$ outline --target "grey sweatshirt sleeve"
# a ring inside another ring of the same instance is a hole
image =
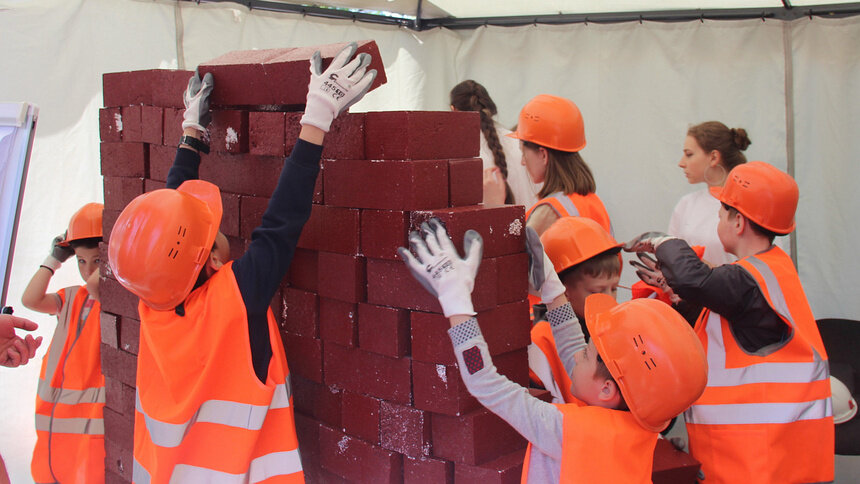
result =
[[[575,364],[574,359],[574,354],[584,349],[587,345],[581,325],[569,303],[561,306],[547,312],[546,318],[550,325],[556,344],[556,348],[559,356],[568,374],[570,374]]]
[[[527,389],[499,374],[491,359],[486,342],[474,317],[454,327],[450,328],[448,332],[452,342],[462,378],[469,392],[483,405],[508,423],[540,451],[555,459],[561,459],[563,428],[563,414],[553,405],[532,396]]]

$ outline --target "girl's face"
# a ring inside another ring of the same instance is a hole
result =
[[[525,146],[521,140],[520,145],[522,156],[522,165],[526,167],[527,172],[533,183],[543,183],[545,180],[547,164],[547,155],[546,151],[540,148],[535,149]]]
[[[705,182],[705,171],[712,163],[712,156],[703,150],[694,137],[687,136],[684,143],[682,157],[677,165],[684,170],[685,176],[690,184],[696,184]]]

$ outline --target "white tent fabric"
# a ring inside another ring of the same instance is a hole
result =
[[[38,104],[41,113],[26,187],[8,301],[18,307],[22,290],[43,258],[54,235],[62,232],[71,214],[84,203],[101,199],[98,111],[102,104],[101,83],[104,72],[159,68],[187,68],[232,50],[311,45],[373,38],[379,45],[389,83],[365,97],[353,110],[447,110],[449,88],[463,79],[474,78],[486,86],[500,108],[499,122],[514,125],[521,105],[540,92],[573,98],[584,114],[588,144],[582,154],[595,173],[598,190],[612,217],[620,241],[647,230],[665,230],[674,205],[681,196],[698,188],[687,185],[677,164],[688,125],[713,119],[747,129],[753,142],[746,155],[786,169],[792,159],[801,192],[796,246],[801,277],[816,316],[860,319],[860,266],[852,249],[860,230],[853,218],[860,207],[860,193],[852,186],[860,177],[856,156],[860,149],[860,18],[777,21],[594,24],[413,32],[407,29],[256,11],[230,4],[199,4],[161,0],[0,0],[0,67],[0,101],[24,101]],[[16,313],[37,321],[46,340],[34,361],[22,369],[0,369],[0,452],[6,460],[13,482],[28,482],[30,453],[34,442],[33,404],[39,364],[56,320],[16,307]],[[51,289],[81,283],[73,266],[59,270]],[[635,277],[628,267],[621,282],[630,285]]]

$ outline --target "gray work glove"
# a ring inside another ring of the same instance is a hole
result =
[[[212,117],[209,107],[209,97],[214,87],[214,78],[211,73],[206,73],[201,82],[199,72],[195,71],[195,74],[189,80],[187,88],[184,94],[184,100],[185,110],[183,117],[182,128],[193,128],[203,132],[207,131],[206,127],[210,124]]]
[[[643,252],[639,252],[636,254],[640,261],[630,261],[631,265],[636,268],[636,274],[642,281],[651,286],[658,288],[666,294],[672,303],[680,302],[681,298],[675,294],[669,285],[659,267],[659,262],[648,254]]]
[[[50,252],[43,264],[51,268],[55,271],[61,267],[61,264],[74,255],[74,250],[68,245],[62,245],[62,243],[65,239],[65,234],[63,235],[58,235],[52,240]]]
[[[398,248],[398,253],[408,267],[415,278],[433,295],[437,298],[446,317],[457,315],[476,315],[471,298],[474,282],[482,258],[483,242],[481,236],[474,230],[468,230],[464,236],[465,259],[460,257],[445,228],[441,221],[434,217],[428,222],[422,223],[420,232],[414,231],[409,234],[410,245],[415,255],[403,247]]]
[[[549,304],[559,296],[565,293],[565,287],[560,280],[551,261],[545,252],[539,236],[535,230],[530,227],[526,227],[526,248],[529,258],[529,293],[540,298],[544,304]]]
[[[647,252],[654,253],[663,242],[678,238],[661,232],[652,231],[644,233],[626,243],[623,247],[624,250],[628,252]]]

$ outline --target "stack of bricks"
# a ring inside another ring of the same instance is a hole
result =
[[[480,133],[478,113],[446,112],[372,112],[340,114],[326,138],[311,214],[300,239],[293,263],[272,303],[290,367],[300,449],[308,482],[498,483],[519,481],[526,442],[503,421],[482,407],[464,388],[446,330],[449,325],[436,301],[412,276],[396,254],[397,247],[408,245],[408,233],[433,216],[441,217],[460,251],[465,230],[475,229],[483,235],[485,247],[472,299],[496,365],[510,379],[526,386],[529,334],[523,206],[482,207],[482,163],[478,156]],[[309,58],[317,48],[234,52],[198,66],[201,73],[212,72],[216,82],[212,95],[211,154],[202,156],[201,177],[221,187],[224,212],[221,228],[230,241],[234,258],[244,252],[278,179],[284,159],[296,141],[307,87]],[[105,241],[122,208],[138,194],[164,187],[181,132],[182,94],[192,71],[149,70],[104,75],[104,107],[100,113],[102,173],[104,177]],[[102,361],[108,387],[105,413],[107,482],[131,482],[135,372],[139,333],[137,299],[118,284],[109,270],[106,244],[102,244]],[[386,80],[375,42],[359,42],[359,50],[372,53],[379,74],[373,88]],[[330,59],[343,45],[320,46],[324,59]]]

